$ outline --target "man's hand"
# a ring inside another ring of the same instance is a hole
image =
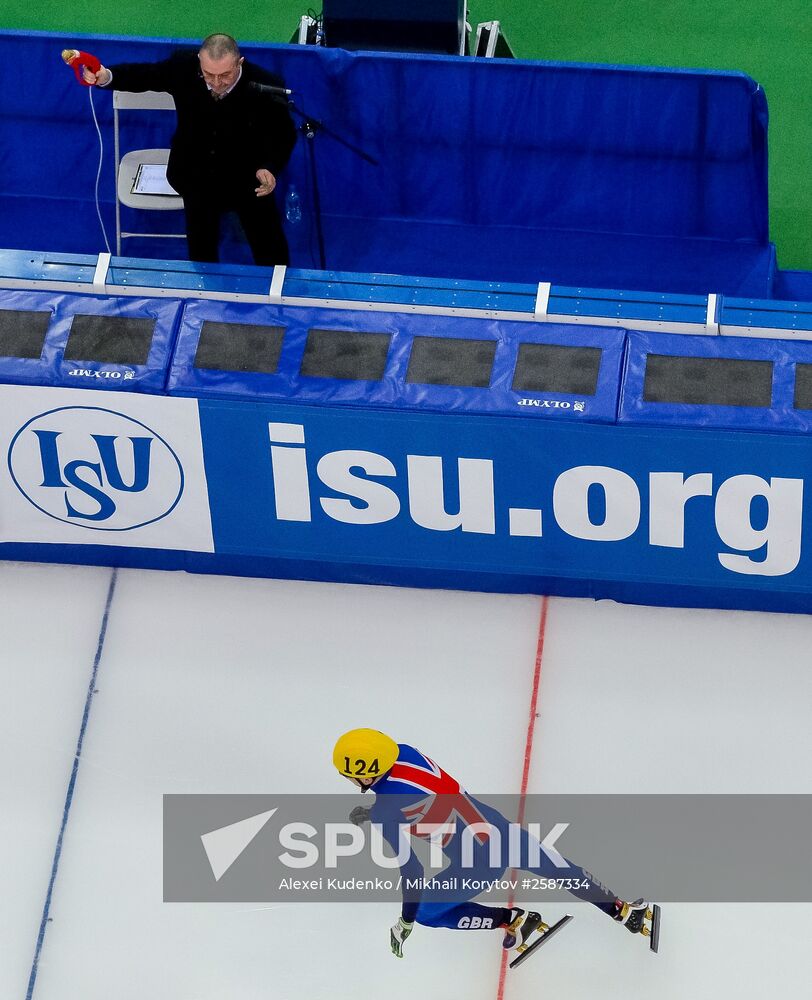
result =
[[[359,827],[369,820],[370,814],[370,809],[360,806],[356,806],[350,813],[349,818],[350,822]]]
[[[414,926],[414,922],[405,922],[401,916],[398,921],[390,930],[390,944],[392,952],[396,957],[403,958],[403,944],[410,934]]]
[[[276,186],[276,179],[272,173],[266,169],[260,169],[256,171],[256,177],[260,184],[255,190],[257,197],[261,197],[266,196],[272,193]]]
[[[102,65],[97,73],[92,72],[87,66],[83,66],[82,71],[83,77],[86,83],[90,85],[107,86],[110,82],[112,78],[112,72]]]

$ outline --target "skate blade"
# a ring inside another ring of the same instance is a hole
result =
[[[652,910],[651,927],[649,939],[650,949],[653,953],[658,953],[659,944],[661,909],[659,905],[653,903]]]
[[[549,939],[569,923],[573,919],[572,915],[566,915],[551,926],[516,958],[509,964],[509,968],[512,969],[517,967],[534,953],[536,950],[549,941]]]

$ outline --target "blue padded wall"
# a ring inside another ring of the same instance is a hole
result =
[[[795,408],[796,365],[812,363],[812,343],[732,337],[711,337],[650,334],[634,331],[629,334],[618,420],[619,424],[642,424],[733,429],[809,433],[812,429],[812,413]]]
[[[0,381],[15,384],[43,385],[153,392],[163,392],[180,317],[181,303],[175,299],[77,295],[0,289],[0,315],[9,333],[9,344],[24,345],[26,351],[3,355],[3,334],[0,328]],[[18,331],[32,326],[39,328],[26,335]]]
[[[467,59],[268,45],[246,47],[248,57],[284,75],[302,107],[380,161],[371,166],[325,134],[316,139],[329,268],[519,281],[549,280],[564,284],[701,293],[709,291],[770,297],[776,264],[767,229],[767,111],[763,90],[744,74]],[[106,38],[82,39],[9,33],[0,36],[0,83],[6,96],[0,115],[10,151],[0,181],[0,245],[79,252],[102,248],[92,197],[98,147],[86,90],[57,57],[63,44],[80,44],[107,61],[159,59],[170,51],[172,42]],[[302,141],[277,191],[280,202],[292,182],[303,195],[305,219],[288,232],[296,266],[315,264],[310,191]],[[123,148],[164,146],[171,136],[173,115],[162,112],[123,115]],[[151,213],[128,228],[149,231],[178,225],[175,213]],[[113,181],[109,158],[100,190],[109,231],[113,231]],[[112,137],[110,94],[93,93],[109,152]],[[53,163],[48,194],[30,163]],[[130,254],[166,255],[166,242],[159,249],[130,244]],[[27,87],[14,86],[14,66],[29,66]]]
[[[274,400],[452,412],[517,414],[595,422],[614,422],[625,337],[625,330],[569,325],[528,323],[381,312],[285,307],[252,306],[202,301],[186,303],[168,385],[171,394],[225,399]],[[328,333],[355,332],[382,339],[379,378],[309,374],[306,363],[309,332],[314,329]],[[519,353],[537,346],[556,346],[586,353],[586,364],[595,363],[595,381],[584,393],[527,388],[530,382],[516,383],[515,374]],[[211,361],[196,362],[202,327],[208,322],[230,324],[221,336],[233,339],[238,331],[254,328],[255,334],[280,332],[283,341],[274,371],[250,370],[258,352],[243,358],[244,369],[215,367]],[[416,347],[435,351],[435,365],[442,363],[443,347],[461,350],[461,362],[450,361],[449,384],[429,384],[411,367],[415,354]],[[490,347],[480,385],[466,384],[465,372],[457,376],[452,366],[474,360],[465,345]]]

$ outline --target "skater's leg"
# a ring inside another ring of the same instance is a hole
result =
[[[538,877],[569,880],[567,886],[569,892],[578,899],[590,902],[632,932],[649,936],[652,929],[653,912],[649,903],[641,899],[633,903],[624,901],[587,870],[565,858],[566,867],[558,867],[527,831],[523,831],[522,846],[522,856],[525,871]]]
[[[513,920],[516,911],[505,907],[492,907],[473,902],[420,902],[415,920],[424,926],[469,930],[484,930],[505,927]]]
[[[487,930],[500,929],[504,931],[503,947],[509,950],[526,948],[534,932],[538,931],[542,933],[549,928],[543,922],[539,913],[516,907],[492,907],[472,902],[464,903],[421,903],[416,916],[417,922],[426,926],[448,928],[462,930]]]
[[[615,915],[618,898],[613,892],[590,873],[575,863],[559,855],[558,865],[541,846],[538,840],[527,831],[523,829],[521,843],[522,869],[537,878],[566,880],[565,886],[569,892],[577,898],[590,902],[609,915]],[[558,867],[562,862],[566,863],[564,867]]]

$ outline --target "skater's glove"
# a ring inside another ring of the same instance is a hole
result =
[[[405,941],[411,933],[414,926],[414,922],[405,922],[401,916],[398,921],[390,930],[390,942],[392,953],[399,958],[403,958],[403,945]]]
[[[359,827],[369,820],[371,810],[362,806],[356,806],[351,812],[349,816],[350,822]]]

